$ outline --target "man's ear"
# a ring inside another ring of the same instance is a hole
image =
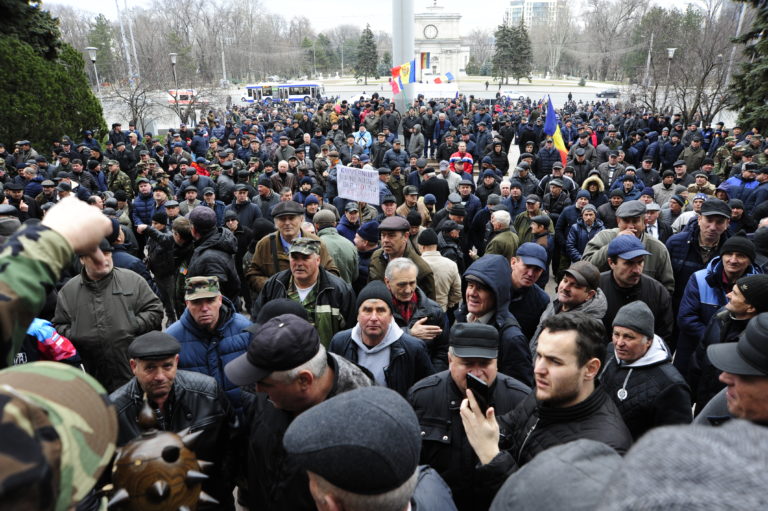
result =
[[[600,370],[601,365],[602,365],[601,361],[597,358],[592,358],[587,362],[585,366],[586,368],[585,379],[589,381],[593,381],[597,376]]]

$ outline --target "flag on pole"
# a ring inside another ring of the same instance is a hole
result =
[[[544,127],[543,131],[547,135],[552,138],[555,147],[560,153],[562,163],[565,167],[568,152],[565,145],[556,116],[555,110],[552,104],[551,97],[548,97],[548,101]]]
[[[390,79],[390,84],[392,89],[393,95],[398,95],[401,91],[401,90],[398,84],[398,80],[394,79]]]
[[[439,76],[438,77],[434,79],[434,83],[439,84],[443,83],[442,78],[443,77]]]
[[[416,83],[416,62],[414,57],[410,62],[403,64],[399,67],[399,74],[401,83]]]
[[[446,79],[450,82],[455,80],[454,76],[451,72],[447,72],[445,75]]]
[[[430,67],[430,52],[421,52],[420,55],[420,65],[421,69],[429,69]]]

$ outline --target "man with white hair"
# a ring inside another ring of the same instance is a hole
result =
[[[509,260],[514,256],[519,245],[519,238],[516,233],[512,232],[509,227],[510,227],[511,218],[509,212],[502,210],[492,212],[491,219],[491,224],[493,228],[492,237],[486,248],[485,254],[498,254],[503,256]]]

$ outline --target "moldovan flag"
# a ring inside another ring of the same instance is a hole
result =
[[[416,83],[416,62],[415,58],[409,62],[400,66],[400,73],[401,83]]]
[[[401,70],[402,66],[391,67],[392,78],[392,82],[396,82],[392,85],[394,94],[399,93],[403,89],[403,85],[400,79]],[[399,92],[394,92],[396,86]]]
[[[559,126],[557,122],[556,113],[551,101],[551,97],[549,97],[548,101],[545,121],[543,130],[545,134],[552,138],[554,143],[555,148],[559,151],[561,157],[562,165],[566,165],[568,151],[567,151]]]

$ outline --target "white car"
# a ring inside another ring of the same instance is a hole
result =
[[[501,91],[501,95],[512,99],[516,99],[521,101],[525,100],[525,95],[519,92],[520,91],[511,90],[507,90],[505,91]]]

